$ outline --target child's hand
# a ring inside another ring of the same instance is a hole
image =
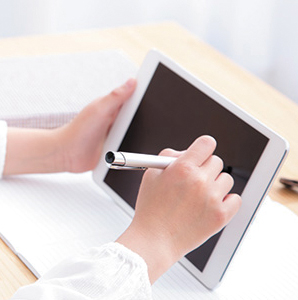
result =
[[[43,173],[62,172],[66,171],[73,172],[82,172],[90,170],[96,166],[100,156],[104,142],[111,126],[124,102],[131,96],[134,91],[136,84],[135,79],[129,79],[127,83],[111,92],[109,95],[94,101],[87,106],[68,124],[62,127],[53,130],[39,129],[9,128],[7,135],[7,147],[5,164],[3,174],[5,175],[31,173]]]
[[[82,172],[94,169],[98,162],[105,140],[110,128],[114,121],[120,109],[124,103],[133,93],[137,82],[133,79],[129,79],[123,86],[119,87],[106,96],[94,101],[84,108],[76,118],[70,123],[61,128],[59,132],[64,160],[64,167],[66,171],[73,172]]]
[[[231,219],[239,209],[241,202],[240,196],[233,194],[228,194],[233,185],[233,179],[228,173],[222,173],[223,163],[220,158],[212,154],[216,146],[215,140],[208,136],[201,136],[186,151],[181,153],[171,150],[164,150],[161,155],[178,157],[176,161],[169,165],[165,170],[149,169],[145,172],[140,189],[136,206],[135,216],[130,226],[117,241],[121,243],[143,257],[147,263],[148,267],[149,277],[152,283],[173,264],[186,254],[199,246],[210,237],[222,229]]]

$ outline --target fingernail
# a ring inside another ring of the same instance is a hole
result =
[[[135,79],[131,78],[130,79],[129,78],[125,84],[126,87],[128,88],[132,88],[133,87],[135,83]]]

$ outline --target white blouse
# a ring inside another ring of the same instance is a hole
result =
[[[68,259],[60,263],[33,284],[20,288],[11,299],[14,300],[62,300],[113,299],[113,300],[124,299],[152,299],[152,292],[146,263],[140,256],[118,243],[109,243],[100,247],[91,249],[86,253]],[[4,121],[0,121],[0,176],[2,176],[5,161],[7,133],[7,126]]]

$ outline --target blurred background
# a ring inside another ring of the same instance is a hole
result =
[[[298,68],[298,1],[292,0],[166,0],[44,0],[0,0],[0,38],[39,34],[51,34],[98,28],[103,28],[168,21],[175,21],[203,40],[211,45],[243,67],[273,86],[298,104],[298,86],[297,82]]]

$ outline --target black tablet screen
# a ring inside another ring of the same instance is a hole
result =
[[[222,158],[227,169],[234,178],[235,184],[232,191],[241,194],[255,167],[268,141],[266,137],[246,123],[205,94],[163,65],[159,64],[146,91],[137,111],[119,148],[120,151],[150,154],[158,154],[163,148],[172,148],[178,150],[184,150],[199,136],[209,134],[217,140],[217,148],[215,154]],[[104,180],[115,192],[131,206],[134,207],[143,173],[139,171],[129,171],[109,170]],[[186,256],[199,270],[203,270],[220,236],[221,232],[211,238],[201,246]]]

